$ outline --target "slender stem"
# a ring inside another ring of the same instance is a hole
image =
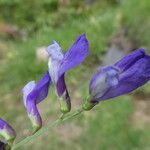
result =
[[[82,113],[84,111],[82,110],[76,110],[75,112],[64,115],[63,118],[60,118],[55,121],[51,123],[49,123],[47,127],[44,127],[33,135],[27,137],[22,140],[16,144],[12,147],[12,150],[16,150],[20,148],[22,146],[29,142],[34,140],[39,136],[43,134],[49,130],[50,130],[54,127],[55,127],[64,122],[72,118],[73,118],[78,115]]]

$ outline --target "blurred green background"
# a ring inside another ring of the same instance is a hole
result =
[[[21,90],[26,83],[31,80],[39,80],[47,68],[47,56],[44,52],[44,48],[54,39],[61,45],[65,52],[71,45],[79,34],[85,33],[90,42],[90,54],[83,64],[66,73],[66,80],[72,101],[72,109],[79,107],[84,99],[87,95],[89,81],[93,73],[96,72],[98,66],[111,63],[131,51],[139,47],[144,47],[150,53],[150,44],[149,40],[150,30],[150,0],[41,0],[0,0],[0,97],[0,116],[11,124],[16,130],[18,134],[16,142],[22,138],[30,134],[31,126],[26,114],[22,99],[22,95]],[[92,110],[81,115],[74,119],[69,121],[39,137],[34,141],[27,144],[20,148],[22,150],[32,149],[33,150],[40,150],[43,148],[46,150],[56,150],[60,149],[65,150],[111,150],[146,150],[150,149],[150,85],[148,84],[132,94],[120,97],[115,100],[106,101],[102,102]],[[49,122],[53,121],[60,116],[59,104],[53,87],[50,90],[48,98],[38,105],[45,125]]]

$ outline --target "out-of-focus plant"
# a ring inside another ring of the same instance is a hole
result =
[[[109,0],[106,2],[103,0],[100,2],[93,0],[78,0],[74,1],[70,0],[35,0],[26,0],[26,2],[23,1],[25,0],[1,0],[0,3],[0,11],[1,9],[0,17],[0,21],[1,21],[16,25],[20,28],[24,28],[30,31],[34,31],[38,29],[42,26],[45,25],[49,25],[53,27],[56,27],[61,25],[69,20],[79,18],[85,17],[91,13],[91,4],[100,3],[100,7],[102,5],[108,4],[107,5],[111,4],[116,3],[116,0]]]

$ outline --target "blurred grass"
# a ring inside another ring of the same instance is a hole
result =
[[[28,119],[22,102],[21,89],[29,80],[38,80],[47,68],[47,63],[37,60],[36,55],[36,49],[41,46],[46,46],[54,39],[58,41],[64,51],[66,51],[78,35],[85,32],[89,40],[91,53],[83,64],[73,70],[69,71],[66,75],[66,79],[70,94],[72,98],[73,108],[81,105],[83,98],[88,94],[88,83],[90,78],[100,64],[101,60],[105,51],[107,51],[108,44],[113,35],[117,33],[120,28],[127,28],[129,33],[128,38],[136,41],[137,46],[143,46],[150,50],[149,39],[150,32],[149,28],[150,22],[149,16],[150,8],[150,0],[121,0],[116,3],[109,1],[98,1],[91,5],[84,6],[83,2],[64,7],[51,14],[49,13],[39,16],[35,12],[34,17],[35,17],[34,21],[26,22],[23,17],[22,22],[18,23],[21,17],[11,20],[15,20],[19,27],[25,28],[26,26],[30,33],[25,42],[19,39],[13,40],[1,40],[2,45],[0,51],[2,53],[0,61],[0,93],[1,97],[0,104],[2,106],[0,109],[0,115],[9,121],[15,128],[17,130],[18,136],[17,140],[29,133],[30,124]],[[148,150],[150,146],[149,142],[150,138],[149,134],[150,130],[148,126],[141,129],[135,127],[131,117],[134,111],[134,107],[131,95],[118,98],[114,101],[107,101],[103,102],[97,106],[91,111],[85,113],[77,119],[73,120],[50,132],[40,137],[35,141],[21,148],[22,150],[29,149],[51,149],[55,150],[59,149],[66,150],[70,149],[74,150],[91,149],[97,150],[101,149],[124,150],[128,149],[139,150]],[[42,102],[39,107],[46,125],[47,121],[53,121],[60,115],[58,103],[54,94],[54,90],[50,87],[50,92],[47,100]],[[149,84],[146,87],[146,94],[149,94]],[[38,7],[33,11],[37,12]],[[8,4],[8,1],[2,1]],[[15,3],[19,3],[19,1],[15,1]],[[76,12],[76,7],[79,10]],[[142,89],[144,92],[145,88]]]

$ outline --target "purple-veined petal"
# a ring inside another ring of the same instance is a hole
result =
[[[51,77],[52,81],[56,87],[57,93],[59,97],[60,100],[61,110],[64,113],[70,111],[71,106],[70,99],[66,86],[65,82],[64,77],[65,72],[79,64],[85,59],[89,52],[89,46],[88,41],[85,36],[86,35],[82,34],[76,40],[72,46],[66,53],[64,56],[61,49],[57,42],[53,41],[53,42],[49,47],[48,45],[47,52],[48,52],[50,56],[48,64],[49,68],[49,73]]]
[[[145,57],[139,60],[126,71],[121,74],[120,74],[119,78],[119,82],[117,86],[115,88],[111,87],[100,99],[101,100],[103,100],[111,98],[125,94],[129,93],[141,86],[143,85],[150,80],[150,56],[145,56]]]
[[[59,45],[56,41],[53,41],[51,45],[49,45],[47,49],[46,49],[49,54],[50,55],[48,64],[49,68],[49,73],[51,77],[52,81],[52,82],[56,84],[56,83],[58,79],[58,74],[62,61],[64,57],[60,46]]]
[[[26,103],[27,97],[35,87],[36,86],[35,81],[30,81],[30,82],[26,84],[22,90],[23,94],[23,100],[25,107],[26,105]]]
[[[49,59],[48,65],[49,69],[49,73],[51,77],[52,82],[55,84],[56,84],[59,77],[58,76],[58,72],[60,67],[61,61],[53,60],[50,58]]]
[[[112,65],[111,66],[103,67],[100,68],[92,78],[90,82],[89,89],[90,96],[85,99],[82,107],[83,107],[84,110],[89,110],[93,108],[99,101],[100,98],[106,93],[107,93],[107,92],[110,87],[114,87],[118,84],[119,80],[119,74],[120,70],[116,67]]]
[[[91,95],[96,99],[103,96],[107,91],[110,87],[113,87],[117,85],[119,81],[118,82],[119,78],[119,72],[120,70],[114,66],[106,66],[108,67],[104,67],[100,68],[100,69],[93,77],[90,83],[90,88],[89,90]]]
[[[61,110],[64,114],[65,113],[69,112],[71,108],[71,104],[69,94],[65,83],[64,74],[58,79],[57,85],[56,83],[56,87],[57,93],[60,99],[59,99]]]
[[[115,66],[119,68],[120,68],[120,69],[122,72],[126,70],[131,67],[134,63],[137,63],[135,62],[144,57],[145,57],[145,52],[143,48],[140,49],[136,50],[133,52],[122,58],[122,59],[115,63]]]
[[[93,77],[90,83],[90,97],[84,102],[87,102],[83,105],[85,110],[89,110],[96,105],[93,104],[95,104],[102,100],[106,100],[115,97],[129,93],[141,86],[143,85],[150,80],[150,56],[146,55],[143,50],[138,50],[128,55],[113,65],[111,66],[107,66],[100,69]]]
[[[14,129],[5,121],[1,118],[0,119],[0,136],[2,136],[7,143],[11,146],[13,142],[16,137],[16,133]]]
[[[41,101],[47,97],[50,83],[51,83],[51,79],[48,70],[45,74],[39,81],[35,86],[33,90],[29,93],[28,98],[31,99],[35,99],[36,103],[37,104],[41,102]]]
[[[39,112],[37,108],[37,106],[34,100],[35,99],[27,99],[26,106],[26,110],[28,114],[28,116],[32,124],[33,130],[34,130],[33,133],[34,133],[40,129],[42,125],[42,119]]]
[[[63,53],[60,46],[59,45],[56,41],[53,41],[47,48],[46,50],[49,54],[51,58],[51,59],[56,60],[54,59],[58,60],[62,60],[64,56],[63,57]]]
[[[41,102],[41,101],[47,97],[49,86],[51,82],[51,79],[49,75],[48,70],[44,75],[39,81],[37,84],[33,81],[29,82],[23,89],[23,97],[25,106],[29,117],[32,123],[32,125],[34,129],[35,133],[42,125],[42,120],[36,105]]]
[[[85,34],[81,34],[76,40],[69,50],[67,51],[65,55],[59,71],[59,76],[60,76],[70,69],[76,66],[82,62],[83,62],[85,58],[86,58],[89,53],[89,44],[87,39],[86,38]]]

